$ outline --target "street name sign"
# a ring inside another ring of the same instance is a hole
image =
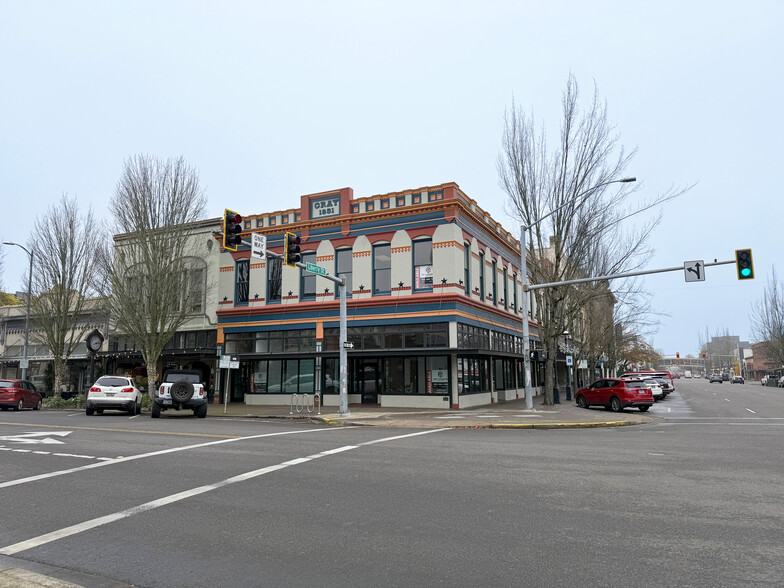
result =
[[[322,275],[322,276],[326,275],[326,269],[322,267],[312,263],[306,263],[306,270],[311,272],[315,274]]]
[[[704,262],[703,260],[698,260],[694,261],[688,261],[684,262],[685,281],[688,282],[705,281]]]
[[[251,255],[262,260],[266,260],[266,236],[262,234],[258,233],[251,233]]]

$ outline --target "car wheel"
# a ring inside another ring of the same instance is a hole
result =
[[[159,418],[160,416],[161,408],[160,410],[160,405],[155,402],[154,401],[151,410],[151,417],[154,418]]]
[[[40,398],[34,408],[34,410],[40,410],[42,406],[42,401]]]
[[[610,410],[614,412],[620,412],[623,410],[623,406],[621,401],[620,400],[617,396],[613,396],[610,402]]]
[[[650,406],[646,406],[648,405],[644,406],[640,406],[639,409],[640,412],[646,412],[649,410]]]
[[[94,413],[94,408],[89,406],[85,408],[86,415],[88,416],[92,416]]]
[[[142,404],[141,400],[140,400],[136,402],[136,410],[135,414],[138,415],[140,415],[142,411]]]
[[[206,418],[207,414],[207,403],[200,405],[195,414],[197,418]]]
[[[14,408],[14,411],[19,411],[23,409],[24,407],[23,401],[24,400],[20,399],[17,404]]]
[[[0,407],[0,409],[3,411],[7,411],[8,409],[8,407],[7,406],[4,406]]]
[[[135,400],[132,405],[129,407],[128,411],[129,415],[134,415],[138,414],[137,411],[137,404]]]
[[[583,395],[579,395],[577,398],[577,403],[580,408],[582,408],[586,409],[589,407],[588,403],[586,399]]]

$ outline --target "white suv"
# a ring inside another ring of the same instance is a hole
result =
[[[201,379],[201,372],[197,370],[170,370],[165,375],[163,381],[154,396],[151,413],[152,418],[159,418],[161,412],[169,409],[180,410],[192,410],[194,415],[199,418],[205,418],[207,414],[207,393]]]

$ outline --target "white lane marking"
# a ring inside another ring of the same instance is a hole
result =
[[[53,439],[49,436],[53,435],[63,437],[69,435],[73,431],[57,431],[55,432],[34,432],[15,434],[4,436],[0,436],[0,441],[7,441],[28,444],[64,444],[64,442],[59,440]]]
[[[730,399],[725,398],[725,401],[730,402]]]
[[[756,414],[756,412],[748,408],[746,408],[747,411],[753,414]]]
[[[457,415],[453,416],[445,416],[433,417],[436,419],[461,419],[465,418],[464,416],[460,415]]]
[[[129,416],[129,420],[136,418],[141,415],[135,415],[130,417]]]
[[[95,468],[171,453],[220,444],[266,437],[305,433],[316,432],[324,432],[346,430],[342,428],[323,428],[321,429],[309,429],[298,431],[288,431],[264,434],[206,442],[205,443],[173,448],[131,456],[115,458],[107,461],[103,461],[87,465],[23,478],[0,483],[0,489],[13,486],[60,476]]]
[[[346,451],[364,446],[417,436],[442,431],[446,429],[436,429],[427,431],[385,438],[350,446],[346,446],[301,458],[291,460],[274,465],[244,473],[215,483],[188,490],[152,501],[111,514],[74,525],[36,537],[15,544],[0,548],[0,555],[11,555],[36,547],[141,513],[233,484],[304,463],[339,452]]]

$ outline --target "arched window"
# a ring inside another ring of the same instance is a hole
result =
[[[413,282],[414,286],[413,291],[417,292],[432,291],[433,287],[432,245],[432,239],[421,239],[413,242]]]
[[[382,244],[373,246],[373,294],[391,294],[391,244]]]
[[[352,248],[338,249],[335,254],[336,256],[336,273],[338,277],[343,277],[345,281],[346,296],[351,298],[352,292],[353,256]],[[339,289],[336,285],[335,290],[336,297],[339,297]]]
[[[465,254],[464,257],[464,280],[465,294],[469,297],[471,292],[470,281],[470,273],[471,251],[469,243],[464,243]]]

